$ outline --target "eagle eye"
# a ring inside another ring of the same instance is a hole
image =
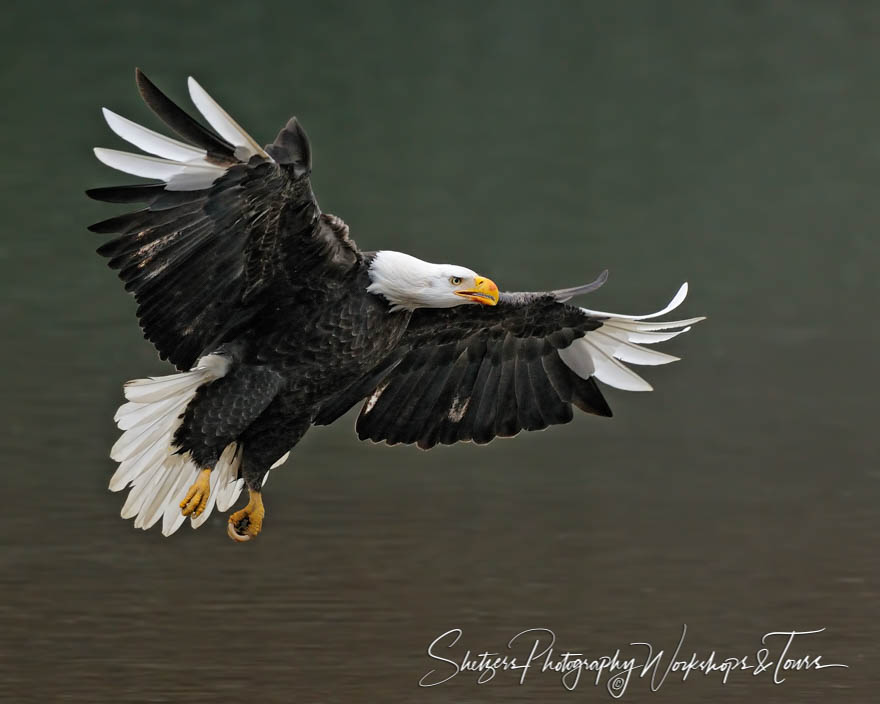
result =
[[[449,280],[451,284],[457,286],[461,284],[462,282],[462,277],[452,276]]]

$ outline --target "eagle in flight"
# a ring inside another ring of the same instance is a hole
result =
[[[703,318],[661,322],[654,320],[681,304],[688,290],[685,283],[665,309],[651,315],[631,316],[589,310],[567,303],[574,297],[595,290],[605,282],[606,271],[590,284],[546,292],[501,294],[493,281],[463,266],[430,263],[396,251],[361,252],[341,218],[322,212],[311,189],[311,145],[298,120],[291,118],[272,143],[262,148],[191,77],[188,82],[191,99],[210,127],[203,125],[177,106],[138,70],[135,77],[142,99],[182,141],[165,136],[104,109],[111,131],[150,156],[96,147],[95,156],[108,167],[154,182],[88,190],[90,198],[113,203],[140,204],[139,209],[91,225],[91,231],[115,236],[98,249],[138,302],[137,315],[145,336],[179,373],[127,382],[115,420],[123,433],[110,452],[119,465],[110,482],[111,491],[131,488],[120,514],[145,530],[161,520],[163,535],[171,535],[188,517],[196,528],[216,509],[226,512],[247,486],[248,504],[229,516],[227,532],[236,542],[258,536],[265,514],[261,491],[270,470],[280,465],[311,426],[329,424],[363,401],[356,427],[359,439],[430,447],[462,441],[481,443],[572,421],[572,406],[592,415],[612,416],[596,381],[630,391],[650,391],[650,385],[625,365],[662,365],[678,358],[644,347],[679,335]]]

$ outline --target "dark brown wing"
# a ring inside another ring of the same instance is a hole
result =
[[[612,413],[593,378],[581,378],[564,364],[558,353],[587,332],[599,328],[602,321],[585,316],[577,309],[560,303],[551,295],[503,294],[497,307],[469,306],[439,310],[422,309],[415,311],[404,342],[409,348],[402,360],[382,381],[364,404],[356,426],[360,438],[390,443],[416,443],[423,448],[463,441],[486,443],[498,436],[509,437],[523,430],[538,430],[572,420],[572,404],[589,413],[608,417]]]
[[[512,436],[523,430],[538,430],[572,420],[572,406],[594,415],[611,416],[611,411],[596,383],[597,379],[616,388],[635,391],[652,389],[648,383],[622,363],[656,365],[678,359],[642,346],[666,340],[686,331],[697,320],[644,322],[675,307],[684,299],[684,286],[665,310],[648,316],[620,316],[592,311],[563,303],[571,297],[597,288],[604,280],[604,275],[587,286],[544,293],[502,294],[497,306],[468,305],[439,310],[419,309],[414,312],[398,358],[377,383],[364,404],[356,424],[359,438],[393,443],[416,443],[423,448],[463,441],[486,443],[494,438]]]
[[[307,137],[295,118],[290,120],[272,145],[260,149],[192,79],[189,87],[195,103],[220,135],[201,125],[173,103],[138,70],[136,79],[144,100],[163,121],[188,142],[173,141],[105,110],[108,123],[123,138],[160,158],[96,149],[97,157],[114,168],[137,175],[162,179],[162,183],[93,189],[87,195],[102,201],[144,204],[142,209],[92,225],[91,231],[119,235],[98,249],[138,301],[138,316],[146,338],[154,343],[162,357],[182,369],[189,369],[201,355],[222,340],[224,332],[258,313],[278,288],[294,288],[334,268],[351,267],[361,259],[341,220],[321,214],[310,185],[311,155]]]

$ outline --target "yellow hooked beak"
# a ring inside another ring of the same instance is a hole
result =
[[[490,279],[479,276],[475,278],[475,286],[470,289],[455,291],[455,294],[474,302],[493,306],[497,304],[499,299],[499,291],[497,285]]]

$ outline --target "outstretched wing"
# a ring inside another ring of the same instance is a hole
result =
[[[572,420],[572,405],[588,413],[610,417],[611,412],[595,380],[617,388],[634,391],[652,390],[649,384],[623,364],[661,365],[678,359],[642,346],[663,341],[685,332],[702,318],[663,322],[648,322],[680,305],[687,294],[685,283],[667,307],[657,313],[644,316],[627,316],[597,312],[564,304],[571,296],[593,289],[595,285],[546,293],[504,293],[495,307],[470,305],[444,309],[420,309],[415,311],[403,343],[407,348],[400,362],[380,381],[363,406],[357,422],[359,438],[390,443],[416,443],[423,448],[463,441],[486,443],[498,436],[509,437],[523,430],[538,430]]]
[[[91,225],[91,231],[120,235],[99,248],[139,303],[137,314],[146,338],[153,342],[161,355],[181,369],[190,369],[200,355],[217,345],[229,330],[248,321],[269,299],[268,292],[301,286],[305,277],[326,275],[333,270],[346,270],[360,261],[360,255],[339,218],[321,214],[310,185],[311,157],[307,135],[293,117],[270,146],[262,148],[190,77],[189,89],[193,102],[214,130],[206,128],[178,107],[138,70],[135,77],[145,103],[187,143],[158,134],[105,109],[104,114],[110,128],[123,139],[155,157],[104,149],[94,149],[98,160],[125,173],[160,180],[152,184],[92,189],[86,192],[94,199],[119,203],[144,203],[142,209]]]

